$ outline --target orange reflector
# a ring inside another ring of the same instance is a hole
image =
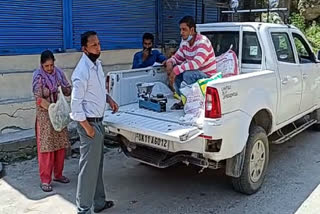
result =
[[[205,139],[212,139],[212,136],[209,136],[201,134],[201,135],[198,136],[201,137]]]

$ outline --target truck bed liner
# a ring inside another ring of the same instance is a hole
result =
[[[184,114],[183,110],[170,110],[170,108],[176,100],[169,98],[167,105],[167,112],[157,112],[145,109],[138,108],[138,103],[128,104],[120,107],[119,112],[113,114],[109,111],[106,112],[104,120],[104,124],[117,129],[120,129],[140,134],[156,137],[162,139],[179,142],[183,143],[193,139],[202,133],[202,130],[196,126],[186,122],[182,122],[180,119]]]

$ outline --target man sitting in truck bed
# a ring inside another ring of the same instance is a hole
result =
[[[205,35],[197,34],[196,29],[196,25],[194,20],[192,16],[186,16],[181,19],[179,23],[180,27],[180,32],[182,39],[180,46],[177,52],[171,58],[166,61],[166,68],[169,79],[169,83],[171,88],[180,96],[181,96],[180,88],[182,81],[189,85],[195,83],[197,80],[209,77],[216,73],[216,60],[214,50],[209,39]],[[183,109],[183,104],[182,99],[179,103],[175,103],[171,108],[173,110]]]
[[[157,50],[154,50],[152,49],[154,41],[154,36],[150,33],[145,33],[143,36],[142,40],[143,46],[143,50],[138,52],[134,55],[132,69],[143,68],[150,67],[148,66],[153,66],[156,62],[159,63],[163,63],[166,59],[166,58],[162,53]]]

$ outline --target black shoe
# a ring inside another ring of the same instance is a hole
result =
[[[99,213],[106,209],[108,209],[114,206],[114,202],[112,201],[105,201],[105,203],[104,207],[97,209],[99,208],[94,208],[94,212],[97,213]]]
[[[174,110],[180,110],[184,109],[184,106],[182,102],[178,102],[180,103],[176,103],[169,109]]]

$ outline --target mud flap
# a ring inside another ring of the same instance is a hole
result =
[[[238,154],[233,157],[226,160],[226,175],[233,177],[240,177],[243,169],[245,155],[246,149],[246,145],[243,150]]]

